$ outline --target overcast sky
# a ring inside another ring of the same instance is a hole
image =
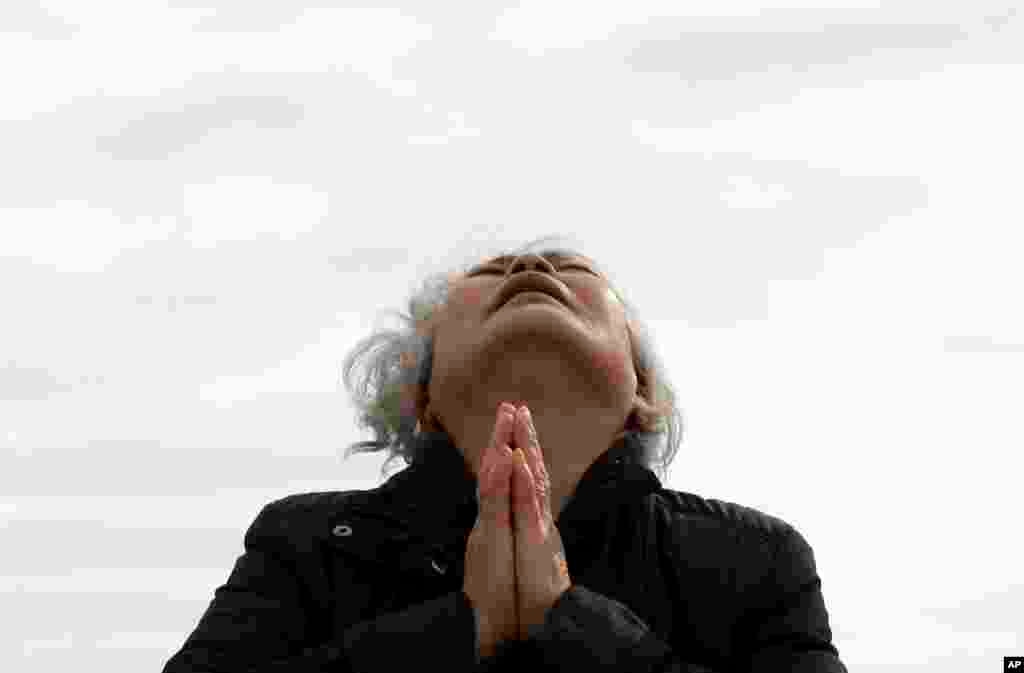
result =
[[[330,0],[2,1],[0,11],[0,600],[8,616],[0,640],[0,669],[28,673],[63,670],[156,671],[179,649],[242,552],[242,535],[264,504],[293,493],[376,487],[383,455],[341,459],[344,447],[364,439],[340,380],[340,363],[355,343],[388,321],[422,277],[476,253],[552,234],[572,234],[618,281],[649,326],[679,394],[687,426],[666,487],[754,507],[792,523],[813,546],[837,648],[852,672],[1000,670],[1003,655],[1024,655],[1021,513],[1024,390],[1020,184],[1024,16],[1009,2],[705,2],[642,1],[400,2],[369,10]]]

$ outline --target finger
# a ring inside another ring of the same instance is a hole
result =
[[[503,445],[502,454],[498,457],[499,462],[492,472],[492,485],[496,500],[496,511],[494,515],[494,521],[498,528],[505,529],[511,529],[512,525],[511,500],[512,484],[512,474],[514,470],[511,452],[507,445]]]
[[[502,403],[499,408],[490,446],[495,447],[499,447],[505,444],[512,445],[515,441],[515,408],[507,403]]]
[[[505,410],[502,420],[499,439],[495,446],[499,446],[506,443],[510,449],[514,448],[516,444],[516,436],[515,432],[516,420],[515,416],[516,412],[515,406],[507,405],[502,405]]]
[[[494,430],[490,436],[490,446],[484,447],[480,455],[479,464],[476,476],[476,503],[480,505],[480,492],[483,488],[483,484],[503,456],[509,456],[511,453],[507,447],[509,434],[513,428],[514,420],[504,407],[499,408]],[[506,447],[503,453],[497,447]]]
[[[516,446],[523,448],[529,463],[532,459],[531,441],[527,407],[524,406],[518,408],[515,417],[515,423],[514,427],[516,442]]]
[[[514,418],[507,409],[508,405],[504,402],[499,408],[493,430],[490,444],[481,451],[478,468],[478,482],[486,467],[494,462],[498,453],[496,449],[504,444],[514,443]]]
[[[515,531],[517,536],[538,543],[542,542],[544,537],[534,480],[529,468],[525,454],[520,447],[511,453],[514,466],[512,492],[512,505],[515,516]]]
[[[563,552],[560,551],[555,554],[554,561],[557,574],[571,584],[571,576],[568,568],[567,561]]]
[[[518,410],[516,421],[516,428],[518,445],[524,448],[532,474],[546,481],[547,477],[547,472],[542,450],[540,446],[538,436],[529,409],[525,405]]]
[[[494,459],[492,447],[485,447],[482,451],[479,460],[477,472],[477,485],[479,486],[485,478],[485,476],[489,471]]]
[[[493,522],[500,528],[511,528],[510,498],[511,494],[511,475],[513,468],[511,457],[511,452],[506,445],[502,447],[498,457],[485,474],[479,489],[481,505],[480,518],[486,522]]]
[[[524,406],[518,412],[516,425],[517,439],[521,442],[519,446],[525,447],[525,453],[530,472],[534,479],[533,483],[542,515],[550,511],[550,478],[544,462],[538,439],[528,408]]]
[[[477,476],[476,491],[476,499],[478,506],[482,508],[481,492],[484,483],[489,480],[489,476],[494,467],[493,449],[489,448],[485,448],[482,458],[483,462]]]

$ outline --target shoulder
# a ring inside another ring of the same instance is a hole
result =
[[[778,516],[753,507],[725,500],[710,498],[684,491],[662,488],[654,494],[655,501],[674,526],[681,526],[692,532],[700,530],[714,530],[729,533],[737,533],[774,546],[787,543],[787,538],[798,538],[802,543],[803,539],[791,523]]]
[[[291,544],[299,540],[309,540],[324,536],[329,530],[329,525],[336,515],[351,504],[365,498],[368,492],[364,490],[349,490],[345,491],[312,492],[292,494],[264,504],[246,531],[245,542],[246,546],[267,539],[280,540],[286,537]]]
[[[813,587],[818,580],[816,561],[812,547],[801,533],[790,523],[780,517],[753,507],[724,500],[703,497],[692,493],[662,488],[653,495],[653,512],[660,521],[666,552],[671,560],[693,573],[708,572],[707,581],[713,583],[725,568],[738,586],[766,591],[768,596],[777,596],[798,591],[802,587]]]
[[[346,504],[369,492],[364,490],[347,490],[345,491],[332,491],[300,493],[288,495],[270,502],[263,507],[263,511],[275,514],[291,514],[299,512],[309,512],[328,511]]]

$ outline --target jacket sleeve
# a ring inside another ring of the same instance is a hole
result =
[[[181,649],[166,662],[163,673],[380,673],[407,669],[411,663],[443,662],[446,670],[469,673],[477,669],[475,621],[470,603],[461,591],[455,591],[408,608],[354,624],[325,642],[311,642],[310,634],[321,630],[301,599],[302,588],[287,549],[287,538],[270,532],[288,524],[277,521],[267,526],[269,504],[265,506],[244,537],[244,553],[237,561],[226,583],[216,590],[214,598]]]
[[[752,630],[752,638],[734,659],[744,662],[738,670],[715,670],[687,661],[687,653],[661,640],[628,606],[580,585],[575,585],[561,596],[548,613],[544,624],[532,631],[527,643],[530,648],[521,655],[531,662],[535,671],[584,670],[633,673],[849,673],[831,642],[831,633],[811,548],[798,531],[789,526],[778,534],[773,573],[768,574],[768,601]]]

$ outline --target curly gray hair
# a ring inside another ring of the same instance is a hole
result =
[[[446,303],[450,279],[469,270],[480,258],[475,255],[473,260],[460,265],[460,270],[429,274],[408,301],[408,313],[389,312],[402,320],[404,328],[378,330],[358,343],[344,360],[342,378],[357,409],[356,423],[360,429],[371,428],[376,439],[352,444],[346,449],[345,460],[355,454],[388,450],[389,457],[382,468],[382,478],[389,463],[400,457],[411,465],[414,455],[414,440],[421,427],[425,409],[433,355],[430,318]],[[676,403],[676,395],[644,324],[636,318],[636,311],[612,282],[609,274],[592,260],[624,306],[638,382],[638,393],[643,401],[631,414],[616,440],[629,431],[655,433],[655,440],[647,445],[644,463],[664,480],[681,443],[683,428],[683,413]],[[530,241],[516,251],[499,253],[515,256],[534,251],[552,239],[560,242],[565,236],[553,236]],[[576,248],[545,249],[541,254],[582,255]]]

